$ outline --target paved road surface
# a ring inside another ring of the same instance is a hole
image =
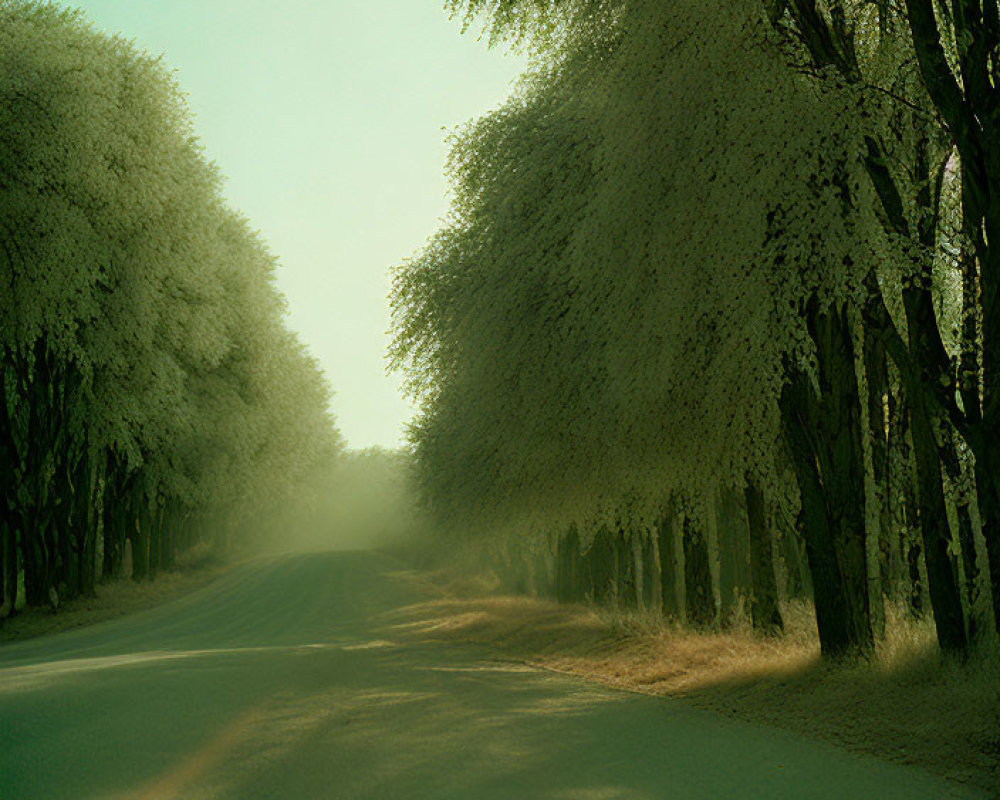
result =
[[[175,602],[135,616],[37,640],[0,647],[0,799],[66,799],[333,798],[340,800],[601,800],[841,798],[921,800],[980,796],[915,771],[855,756],[830,747],[688,708],[682,703],[610,691],[572,679],[490,661],[481,649],[393,643],[382,614],[418,598],[386,575],[393,565],[370,553],[327,553],[284,557],[243,565],[204,589]]]

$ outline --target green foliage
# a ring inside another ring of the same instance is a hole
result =
[[[79,13],[19,0],[0,7],[0,305],[0,359],[3,403],[0,432],[7,511],[1,527],[16,532],[24,560],[29,603],[80,590],[92,583],[98,539],[103,543],[105,572],[120,570],[125,539],[131,539],[136,575],[172,563],[175,546],[192,543],[209,521],[222,540],[260,511],[286,498],[317,458],[342,447],[328,411],[329,390],[314,360],[284,325],[285,304],[274,284],[275,258],[247,222],[224,205],[219,174],[200,151],[181,92],[165,67],[123,40],[96,33]],[[4,571],[16,568],[5,554]]]
[[[450,226],[396,274],[393,358],[424,407],[412,435],[425,489],[442,516],[562,531],[572,521],[587,529],[623,515],[646,526],[659,516],[671,492],[712,494],[715,484],[741,482],[746,471],[759,472],[775,496],[783,493],[784,478],[775,474],[778,402],[787,364],[808,361],[812,345],[802,312],[809,298],[838,303],[857,293],[879,233],[869,202],[846,206],[843,187],[859,188],[857,131],[845,121],[844,93],[817,93],[787,67],[756,4],[636,3],[618,8],[612,28],[576,28],[526,76],[513,100],[467,129],[455,142],[449,166],[456,194]]]
[[[454,0],[446,5],[466,26],[483,19],[489,39],[532,49],[534,62],[513,100],[457,137],[449,166],[456,196],[449,227],[395,274],[393,362],[423,410],[411,432],[422,489],[438,517],[456,526],[507,534],[522,552],[559,538],[563,577],[643,530],[666,530],[673,506],[711,509],[720,487],[757,486],[782,517],[798,520],[809,557],[824,653],[870,646],[869,614],[881,604],[871,587],[905,584],[916,610],[928,591],[942,647],[960,653],[978,628],[978,593],[989,590],[995,624],[1000,617],[1000,502],[997,302],[1000,293],[1000,143],[996,94],[1000,24],[996,4],[873,3],[868,0],[712,3],[593,0]],[[876,485],[869,495],[869,530],[859,515],[865,479]],[[575,568],[562,557],[580,546],[589,552]],[[878,549],[901,549],[909,575],[901,580],[899,558]],[[871,521],[907,530],[898,542]]]

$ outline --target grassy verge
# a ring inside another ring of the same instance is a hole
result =
[[[564,605],[523,597],[487,596],[468,586],[458,592],[440,589],[432,582],[410,574],[434,598],[403,610],[394,622],[396,635],[446,642],[467,642],[490,646],[498,656],[586,678],[608,686],[655,695],[674,697],[742,720],[774,726],[896,762],[919,766],[946,778],[994,791],[1000,787],[1000,655],[992,648],[962,666],[937,655],[932,624],[891,614],[886,640],[871,663],[833,666],[821,661],[811,608],[804,603],[785,606],[786,636],[763,639],[744,629],[698,634],[637,613],[612,612],[582,605]]]
[[[161,572],[153,581],[134,582],[128,579],[97,586],[95,598],[80,597],[64,602],[56,612],[46,608],[23,608],[14,616],[0,623],[0,643],[26,639],[81,627],[139,612],[182,596],[211,582],[227,569],[225,565],[212,563],[202,565],[180,572]]]

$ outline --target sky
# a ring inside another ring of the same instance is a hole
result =
[[[65,0],[59,4],[82,9],[98,29],[134,40],[138,48],[163,57],[187,95],[205,151],[227,177],[225,195],[263,234],[280,261],[278,284],[290,303],[289,322],[317,357],[335,393],[331,407],[349,447],[398,446],[414,409],[399,394],[399,377],[385,375],[390,268],[414,253],[439,226],[448,206],[444,166],[447,130],[500,104],[527,63],[523,56],[489,48],[474,29],[463,35],[458,20],[450,20],[438,0]]]

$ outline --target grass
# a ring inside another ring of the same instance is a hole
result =
[[[641,613],[611,611],[585,605],[563,605],[531,598],[488,595],[485,584],[466,578],[463,585],[435,583],[435,576],[409,577],[434,598],[403,610],[393,621],[396,635],[443,642],[466,642],[489,646],[501,657],[584,678],[619,689],[675,698],[746,721],[781,728],[895,762],[918,766],[949,779],[993,791],[1000,787],[1000,654],[995,646],[987,647],[964,665],[938,655],[932,622],[913,620],[890,608],[886,638],[869,662],[835,665],[822,661],[810,603],[785,604],[786,635],[764,639],[743,626],[723,632],[694,632]]]
[[[207,584],[224,572],[227,567],[219,563],[206,561],[177,572],[160,572],[154,580],[137,582],[127,579],[97,586],[95,598],[79,597],[61,603],[57,612],[47,608],[20,608],[17,614],[0,623],[0,643],[22,640],[82,627],[142,611],[180,597]]]

